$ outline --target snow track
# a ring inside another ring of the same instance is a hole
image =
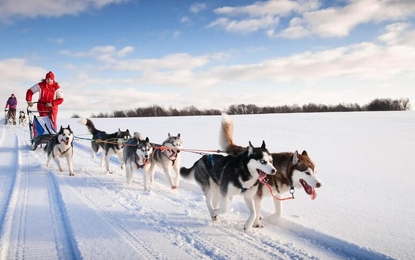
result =
[[[242,231],[248,214],[243,202],[232,202],[235,210],[220,216],[219,220],[214,222],[210,218],[200,188],[194,183],[181,180],[179,189],[171,190],[166,181],[164,174],[158,171],[150,192],[143,191],[143,174],[139,172],[134,177],[133,185],[125,186],[125,175],[116,159],[111,159],[112,169],[117,169],[114,174],[107,174],[104,167],[98,167],[100,158],[92,159],[89,142],[79,143],[75,141],[74,163],[75,177],[68,176],[66,161],[62,161],[66,172],[60,173],[53,161],[50,169],[45,167],[46,156],[39,147],[35,152],[30,149],[27,131],[17,128],[5,127],[0,129],[1,155],[6,158],[0,161],[2,169],[0,176],[0,259],[217,259],[357,259],[361,258],[374,259],[387,259],[385,256],[301,226],[285,219],[273,224],[264,220],[265,229],[254,229],[248,234]]]

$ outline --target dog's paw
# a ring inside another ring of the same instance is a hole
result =
[[[254,224],[253,227],[258,228],[264,228],[264,226],[260,223],[256,224]]]
[[[244,227],[244,232],[247,233],[251,232],[253,230],[249,227]]]
[[[179,187],[176,185],[174,185],[170,188],[173,189],[177,189]]]
[[[272,222],[278,220],[280,217],[281,219],[281,214],[279,213],[275,213],[269,216],[268,217],[267,219]]]
[[[74,173],[69,173],[69,176],[74,176]]]
[[[59,168],[60,173],[61,172],[64,172],[64,169],[63,168]]]
[[[218,220],[218,216],[216,215],[212,215],[211,217],[213,221],[217,221]]]

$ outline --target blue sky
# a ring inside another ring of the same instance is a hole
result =
[[[60,116],[69,117],[74,113],[86,117],[94,113],[133,109],[139,107],[157,105],[167,108],[181,108],[193,105],[201,109],[224,109],[233,104],[254,104],[260,106],[271,106],[315,103],[322,104],[355,103],[364,105],[376,98],[409,98],[415,108],[415,2],[411,0],[385,0],[291,1],[285,0],[263,1],[181,1],[93,0],[62,1],[46,0],[33,1],[21,0],[0,0],[0,63],[1,97],[4,101],[13,92],[20,100],[19,109],[25,109],[24,95],[27,89],[44,77],[49,70],[53,71],[64,92],[65,102],[60,107]]]

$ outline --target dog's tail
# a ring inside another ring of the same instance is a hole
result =
[[[191,168],[181,167],[180,170],[180,174],[184,179],[193,180],[194,180],[194,174],[196,165],[198,162],[197,160]]]
[[[82,118],[79,122],[80,123],[87,126],[89,132],[92,134],[96,131],[98,130],[96,129],[94,124],[90,119],[86,118]]]
[[[246,148],[239,146],[234,143],[233,136],[233,131],[234,127],[233,122],[227,113],[222,113],[221,128],[220,127],[219,139],[219,143],[221,150],[225,151],[230,154],[235,155],[236,155],[244,151]]]
[[[136,132],[134,132],[133,138],[134,138],[136,142],[142,141],[146,139],[145,138],[142,133]]]

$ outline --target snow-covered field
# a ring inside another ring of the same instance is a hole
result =
[[[315,163],[322,186],[317,192],[317,198],[313,201],[301,190],[296,190],[294,200],[284,201],[284,217],[273,223],[263,220],[264,227],[245,234],[242,229],[249,213],[241,197],[237,197],[231,202],[229,211],[215,222],[210,219],[201,190],[195,182],[181,180],[179,189],[171,190],[160,168],[156,173],[156,179],[151,192],[143,192],[143,174],[137,171],[132,185],[124,186],[125,175],[116,158],[112,158],[111,165],[116,172],[111,175],[99,166],[100,156],[92,160],[89,141],[84,139],[91,138],[85,126],[78,123],[78,119],[60,119],[58,123],[65,126],[69,124],[79,138],[75,142],[74,161],[75,177],[68,176],[66,161],[64,173],[60,173],[53,161],[50,168],[45,168],[46,156],[40,148],[35,151],[30,150],[28,127],[0,125],[0,259],[392,259],[413,259],[415,255],[415,202],[413,186],[415,182],[415,111],[402,112],[380,112],[287,114],[231,116],[235,126],[234,140],[241,145],[247,145],[249,140],[256,146],[265,140],[271,152],[306,150]],[[98,129],[113,132],[119,128],[142,133],[155,143],[162,143],[168,135],[180,133],[186,149],[217,150],[220,116],[198,117],[92,119]],[[182,151],[182,166],[190,167],[201,154]],[[274,211],[271,197],[263,201],[262,215],[266,217]]]

